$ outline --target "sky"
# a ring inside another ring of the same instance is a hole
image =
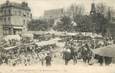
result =
[[[53,9],[62,8],[66,8],[72,4],[80,4],[84,6],[87,13],[88,11],[89,13],[91,6],[91,4],[93,0],[8,0],[11,2],[15,2],[20,3],[24,1],[29,3],[28,4],[31,9],[32,14],[34,17],[38,17],[43,15],[45,9],[46,10]],[[100,3],[101,2],[108,5],[109,6],[114,7],[115,9],[115,3],[114,5],[115,1],[115,0],[94,0],[95,3]],[[0,4],[4,3],[7,1],[5,0],[0,0]]]

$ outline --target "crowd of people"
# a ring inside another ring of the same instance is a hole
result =
[[[63,58],[65,61],[65,65],[67,65],[71,59],[72,60],[73,60],[74,63],[77,63],[77,60],[82,59],[82,61],[85,63],[89,63],[87,64],[92,65],[96,62],[100,64],[101,65],[103,65],[105,62],[106,65],[110,65],[112,61],[112,57],[104,56],[99,55],[94,53],[93,50],[99,48],[109,45],[113,44],[114,43],[110,43],[111,39],[107,41],[107,39],[105,42],[105,39],[100,39],[102,40],[98,39],[100,40],[96,39],[91,40],[93,39],[88,39],[82,40],[84,39],[80,40],[76,40],[72,38],[68,38],[70,39],[67,39],[65,46],[65,48],[63,52],[64,56],[63,54]]]
[[[54,55],[54,51],[57,46],[54,44],[47,45],[41,46],[37,45],[34,43],[30,43],[24,44],[23,42],[23,44],[16,46],[12,47],[12,48],[7,50],[2,47],[1,48],[0,53],[1,51],[0,56],[0,64],[4,64],[4,63],[8,65],[12,65],[13,66],[22,64],[26,66],[29,65],[36,64],[40,63],[42,65],[47,64],[45,65],[50,66],[53,59],[51,58],[58,57]],[[59,53],[62,54],[58,56],[61,56],[65,63],[65,65],[68,65],[69,61],[72,60],[73,60],[74,65],[75,63],[76,65],[78,61],[81,60],[85,63],[90,64],[88,65],[92,65],[95,63],[93,62],[94,60],[97,61],[101,65],[105,62],[106,65],[109,65],[111,63],[112,59],[111,57],[101,56],[94,53],[93,52],[92,50],[97,48],[109,45],[111,44],[107,42],[107,39],[105,43],[105,39],[100,40],[96,39],[83,39],[79,40],[72,37],[69,37],[69,40],[68,38],[65,40],[61,42],[65,43],[65,46],[60,49],[63,49],[63,51]],[[12,42],[15,42],[16,44],[16,41],[9,41],[12,46]],[[14,46],[14,43],[13,44]]]
[[[49,61],[51,58],[49,60],[49,56],[50,57],[52,52],[48,49],[54,47],[54,45],[49,45],[41,47],[31,44],[27,45],[24,45],[13,47],[12,48],[7,50],[1,51],[0,58],[0,64],[5,64],[14,66],[17,65],[21,65],[19,64],[27,66],[28,65],[36,64],[41,63],[43,66],[43,63],[44,65],[43,60],[44,62],[46,57],[46,65],[50,65]]]

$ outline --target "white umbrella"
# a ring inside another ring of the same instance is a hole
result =
[[[13,47],[7,47],[3,49],[8,50],[18,47],[16,46],[11,46]]]
[[[102,56],[115,57],[115,44],[111,45],[99,48],[93,50],[94,53]]]
[[[17,40],[21,40],[21,37],[18,35],[8,35],[3,38],[6,40],[6,41],[14,39]]]

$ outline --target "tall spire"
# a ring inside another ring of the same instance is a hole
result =
[[[111,20],[111,8],[109,6],[108,11],[108,20]]]
[[[92,0],[91,9],[90,13],[91,15],[96,13],[95,2],[96,1]]]

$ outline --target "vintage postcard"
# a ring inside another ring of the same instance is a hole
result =
[[[113,0],[0,0],[0,73],[115,73],[115,5],[115,1]]]

